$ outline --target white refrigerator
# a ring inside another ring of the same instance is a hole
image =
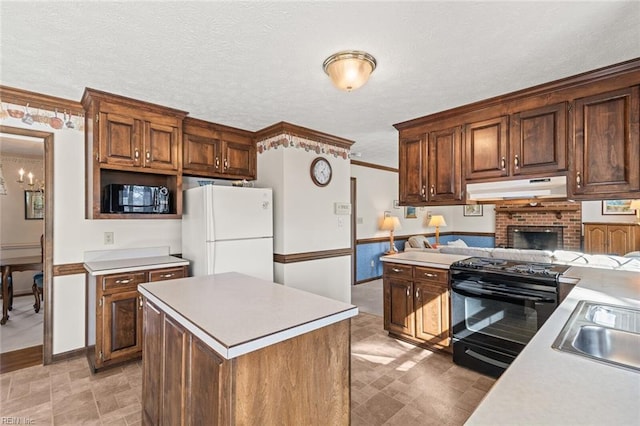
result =
[[[273,282],[273,212],[272,189],[206,185],[185,190],[183,196],[182,235],[182,256],[191,262],[191,272],[193,276],[200,276],[233,271],[268,280]]]

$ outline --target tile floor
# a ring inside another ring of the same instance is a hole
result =
[[[0,353],[4,353],[43,344],[43,324],[44,312],[42,308],[39,313],[35,313],[33,306],[35,300],[33,295],[14,297],[13,310],[9,312],[9,319],[6,324],[0,327]]]
[[[389,337],[383,329],[383,317],[362,313],[352,321],[352,383],[351,387],[352,407],[352,426],[399,425],[405,426],[420,425],[462,425],[496,380],[452,364],[450,355],[428,351]]]
[[[388,337],[382,328],[382,317],[364,313],[352,320],[352,425],[462,425],[492,385],[494,380],[454,365],[448,355],[430,352]],[[91,375],[85,357],[81,357],[47,366],[38,366],[0,375],[0,423],[47,425],[136,425],[141,423],[141,362],[135,362]]]

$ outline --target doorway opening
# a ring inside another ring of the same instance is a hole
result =
[[[4,372],[41,364],[51,364],[52,358],[53,338],[52,334],[53,314],[52,306],[53,252],[53,153],[54,136],[52,133],[5,126],[0,126],[0,136],[3,142],[3,146],[15,146],[18,154],[20,150],[20,139],[27,145],[25,141],[37,141],[42,145],[43,155],[42,176],[33,175],[33,180],[40,180],[37,194],[32,192],[32,178],[25,174],[26,188],[19,191],[24,191],[24,220],[45,222],[41,233],[43,239],[39,241],[42,273],[42,301],[40,305],[40,312],[36,315],[42,315],[42,336],[39,345],[18,349],[0,354],[0,372]],[[28,306],[33,310],[34,300],[38,292],[29,296]],[[6,323],[19,319],[8,310],[9,318]],[[4,178],[7,182],[14,177],[5,173]],[[34,276],[38,271],[29,271]],[[19,297],[26,299],[29,295]]]

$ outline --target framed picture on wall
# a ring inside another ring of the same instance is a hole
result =
[[[480,204],[473,204],[469,205],[464,205],[463,208],[463,215],[466,216],[483,216],[483,206]]]
[[[405,206],[405,218],[417,218],[416,209],[416,207],[411,207],[407,206],[406,208]]]
[[[25,190],[25,220],[42,220],[44,217],[44,192],[38,191]]]
[[[635,210],[630,208],[631,200],[602,200],[602,215],[635,215]]]

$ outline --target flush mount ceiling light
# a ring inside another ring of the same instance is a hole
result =
[[[331,79],[334,85],[341,90],[350,91],[357,89],[366,83],[370,75],[375,69],[377,64],[375,58],[366,52],[350,50],[352,51],[341,51],[330,56],[324,61],[323,66],[324,71]]]

